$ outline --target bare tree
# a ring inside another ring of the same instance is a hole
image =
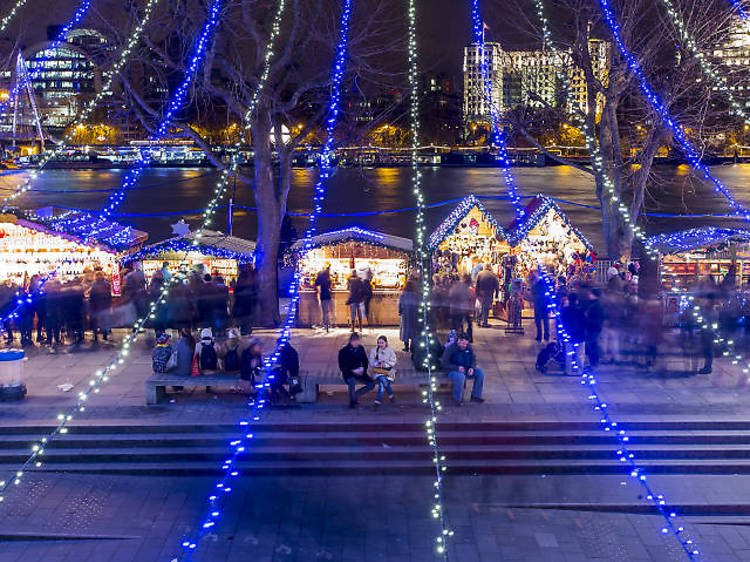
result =
[[[323,130],[327,116],[331,69],[339,33],[340,3],[327,0],[287,0],[287,6],[268,81],[251,121],[249,139],[254,153],[252,177],[243,168],[236,178],[252,187],[257,209],[257,268],[260,315],[264,322],[278,322],[277,266],[281,224],[286,212],[294,153],[302,141]],[[262,70],[264,52],[276,3],[269,0],[250,2],[234,0],[227,4],[206,62],[192,92],[191,119],[174,123],[178,133],[194,139],[215,166],[224,169],[228,165],[223,153],[215,148],[194,123],[210,121],[222,114],[241,123]],[[123,79],[122,104],[132,109],[147,130],[154,131],[162,113],[164,99],[153,92],[168,90],[173,76],[184,72],[194,38],[205,16],[205,5],[199,0],[173,2],[155,18],[140,57],[131,65]],[[344,100],[355,100],[404,78],[395,61],[405,68],[404,32],[399,10],[389,1],[357,0],[352,17]],[[355,113],[361,105],[344,103],[342,109],[346,113]],[[363,134],[347,127],[348,134]]]
[[[601,208],[604,239],[609,257],[613,259],[632,254],[633,234],[622,218],[604,185],[604,173],[609,177],[618,196],[630,201],[630,215],[637,220],[650,188],[659,183],[653,169],[656,156],[666,148],[673,154],[680,156],[679,148],[673,145],[671,132],[643,95],[627,64],[612,44],[609,71],[603,78],[596,70],[589,46],[590,39],[612,40],[597,0],[559,0],[546,3],[554,47],[570,54],[571,63],[585,75],[589,103],[587,109],[573,108],[573,117],[565,103],[543,104],[541,96],[530,95],[543,109],[515,108],[504,116],[516,133],[554,159],[582,170],[593,175]],[[690,131],[691,139],[702,152],[705,148],[707,139],[711,136],[725,106],[707,82],[703,80],[696,60],[680,47],[682,39],[666,16],[660,3],[649,0],[621,0],[612,3],[621,25],[621,34],[629,50],[635,54],[652,87],[678,122]],[[597,173],[592,166],[548,151],[539,140],[539,132],[553,123],[570,122],[571,118],[585,121],[589,131],[593,131],[603,160],[603,173]],[[718,9],[712,0],[680,0],[675,3],[697,44],[707,50],[726,34],[729,11]],[[542,29],[527,1],[517,3],[521,13],[527,14],[525,28],[540,48],[543,42]]]

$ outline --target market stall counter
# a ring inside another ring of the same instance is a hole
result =
[[[119,278],[118,257],[140,249],[148,235],[131,227],[86,213],[46,207],[32,212],[11,210],[0,216],[0,281],[8,281],[19,287],[24,287],[35,274],[43,277],[55,271],[55,277],[63,283],[80,277],[86,272],[101,269],[111,281],[113,294],[119,294]]]
[[[253,263],[256,247],[254,242],[217,231],[203,230],[198,245],[194,244],[195,233],[188,233],[145,247],[140,251],[127,257],[127,262],[140,262],[147,281],[166,263],[169,270],[173,275],[181,270],[188,271],[201,266],[206,273],[221,275],[228,284],[237,279],[239,266],[246,263]]]
[[[301,281],[298,326],[309,326],[321,323],[321,313],[315,283],[316,275],[326,267],[330,265],[333,311],[332,325],[347,326],[350,318],[347,284],[353,270],[362,278],[369,278],[373,289],[366,324],[377,326],[399,325],[398,300],[408,274],[413,248],[412,240],[357,227],[323,233],[312,238],[310,249],[303,258],[302,253],[304,241],[300,240],[291,247],[287,255],[289,261],[298,265],[301,275]]]

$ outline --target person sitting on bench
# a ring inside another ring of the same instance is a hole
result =
[[[350,336],[348,344],[339,351],[338,361],[342,376],[349,389],[349,408],[355,408],[358,403],[358,398],[375,387],[375,383],[369,376],[367,372],[369,365],[367,355],[361,344],[360,337],[357,332],[353,332]],[[364,383],[364,386],[355,391],[355,387],[357,380]]]
[[[442,357],[441,364],[449,370],[448,377],[452,380],[453,400],[459,406],[463,404],[463,392],[465,379],[473,379],[471,401],[483,403],[482,395],[484,374],[482,370],[476,367],[476,356],[470,344],[468,334],[462,333],[455,342],[449,340]]]

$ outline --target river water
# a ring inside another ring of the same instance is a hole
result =
[[[148,169],[138,186],[128,194],[120,212],[130,215],[117,219],[149,233],[151,242],[171,236],[171,225],[183,217],[194,227],[199,224],[200,213],[194,210],[204,208],[218,180],[218,173],[211,169]],[[414,205],[410,168],[385,168],[359,169],[345,168],[336,171],[330,181],[325,209],[327,213],[353,214],[408,208]],[[50,170],[38,177],[32,190],[15,200],[23,208],[36,208],[50,205],[96,210],[103,206],[111,190],[118,188],[125,172],[121,170]],[[683,214],[725,213],[728,209],[724,199],[714,194],[709,186],[693,177],[686,166],[659,168],[649,191],[647,206],[649,212]],[[499,196],[505,192],[499,170],[488,168],[424,168],[423,187],[428,204],[439,203],[473,193],[479,196]],[[525,195],[541,193],[583,205],[597,205],[591,176],[570,167],[513,168],[520,192]],[[413,237],[414,213],[410,211],[369,216],[323,217],[321,231],[355,224],[406,237]],[[574,224],[601,250],[602,246],[601,221],[598,210],[565,204],[560,206]],[[744,202],[750,205],[750,165],[734,164],[714,168],[714,173]],[[293,213],[309,210],[316,173],[315,169],[295,169],[289,207]],[[650,233],[669,231],[705,224],[738,225],[736,220],[724,218],[647,218],[643,224]],[[253,239],[256,231],[256,217],[254,211],[234,208],[234,235]],[[513,216],[507,200],[488,199],[483,202],[502,224],[507,224]],[[25,171],[0,175],[0,193],[7,194],[25,177]],[[250,185],[238,181],[235,202],[240,206],[255,207]],[[428,226],[434,229],[453,206],[444,205],[427,211]],[[212,228],[225,230],[227,210],[221,209]],[[294,222],[301,231],[306,225],[305,218],[297,217]],[[166,216],[148,216],[153,213],[174,213]]]

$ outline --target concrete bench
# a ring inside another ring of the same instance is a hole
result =
[[[238,375],[215,374],[211,375],[189,376],[181,376],[168,373],[153,373],[151,377],[145,381],[146,399],[146,404],[151,405],[156,404],[167,397],[166,387],[171,386],[179,386],[192,388],[209,386],[212,387],[234,387],[238,385],[240,380]]]
[[[302,392],[298,393],[295,398],[296,402],[301,403],[312,403],[317,402],[320,386],[336,386],[343,390],[347,387],[339,371],[327,371],[329,372],[307,373],[300,373],[300,382],[302,386]],[[427,387],[427,373],[410,370],[405,372],[400,371],[392,385],[394,391],[400,387],[414,387],[418,388]],[[433,374],[438,378],[438,389],[443,390],[451,389],[451,382],[445,375],[445,371],[437,371]]]

